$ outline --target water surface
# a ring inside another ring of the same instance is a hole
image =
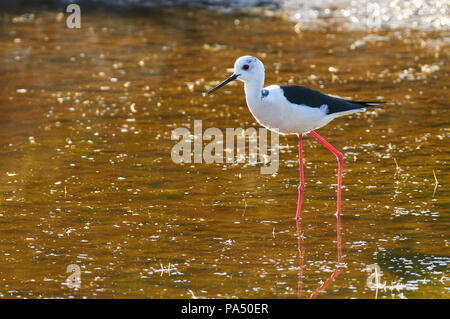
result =
[[[449,298],[449,138],[448,75],[449,35],[444,31],[339,31],[333,27],[307,31],[279,18],[220,14],[209,11],[165,9],[138,14],[83,12],[82,29],[66,29],[64,14],[38,11],[31,16],[3,14],[0,30],[0,185],[2,192],[0,200],[0,296],[6,298],[192,298],[291,298],[316,296],[322,298]],[[246,106],[242,84],[234,83],[206,98],[201,94],[228,76],[236,57],[249,54],[259,57],[266,65],[266,84],[287,83],[304,85],[331,94],[354,99],[388,101],[384,106],[333,121],[318,132],[344,154],[343,202],[340,226],[335,215],[337,159],[309,135],[304,139],[306,188],[300,225],[295,224],[298,178],[298,153],[296,136],[280,137],[280,168],[275,175],[260,174],[261,164],[175,164],[171,159],[171,131],[178,127],[193,128],[194,120],[203,120],[203,128],[259,128]],[[399,289],[376,289],[368,287],[369,266],[376,264],[384,274],[380,280]],[[79,289],[68,288],[66,268],[71,264],[80,265],[82,282]]]

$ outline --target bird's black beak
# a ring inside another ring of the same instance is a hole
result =
[[[207,92],[207,94],[209,94],[215,91],[223,86],[236,79],[240,74],[234,74],[227,79],[212,89]]]

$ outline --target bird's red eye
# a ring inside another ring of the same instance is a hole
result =
[[[249,69],[249,65],[245,64],[246,65],[243,65],[242,69],[244,70],[248,70]]]

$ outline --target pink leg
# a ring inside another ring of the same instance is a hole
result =
[[[298,203],[296,217],[297,221],[300,217],[303,196],[305,185],[304,187],[304,182],[303,161],[303,157],[302,152],[303,154],[302,145],[302,134],[299,134],[299,160],[300,180],[300,185],[298,189],[299,193],[298,199]]]
[[[298,218],[296,221],[297,228],[298,242],[299,257],[299,261],[298,288],[298,298],[302,298],[303,288],[303,275],[304,257],[304,253],[305,253],[304,249],[303,240],[300,221]]]
[[[310,131],[311,136],[312,135],[318,140],[333,153],[337,157],[338,161],[338,179],[337,200],[337,215],[340,216],[341,210],[341,195],[342,177],[343,157],[342,153],[338,151],[330,144],[324,139],[314,131]]]
[[[338,263],[338,267],[342,266],[342,243],[341,224],[341,218],[339,214],[337,217],[337,247]]]

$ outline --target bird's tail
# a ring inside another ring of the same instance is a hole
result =
[[[380,104],[387,103],[384,101],[351,101],[352,104],[355,104],[361,107],[370,107],[379,106]]]

